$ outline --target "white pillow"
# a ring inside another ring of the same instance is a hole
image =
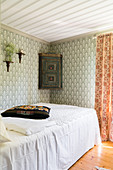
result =
[[[4,124],[2,120],[2,116],[0,114],[0,143],[9,142],[10,140],[10,139],[7,132]]]

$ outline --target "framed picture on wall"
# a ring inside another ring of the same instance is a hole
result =
[[[60,54],[53,54],[39,53],[39,88],[42,89],[58,89],[62,88],[62,55]]]

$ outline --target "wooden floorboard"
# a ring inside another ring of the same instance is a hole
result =
[[[97,166],[112,170],[113,170],[113,142],[103,142],[103,143],[97,146],[96,146],[85,154],[85,155],[76,162],[69,170],[96,170],[95,166]]]

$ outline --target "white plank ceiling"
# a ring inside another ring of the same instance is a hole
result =
[[[2,23],[18,30],[49,42],[55,41],[75,36],[87,33],[98,32],[106,30],[111,29],[113,28],[113,0],[1,0],[1,21]]]

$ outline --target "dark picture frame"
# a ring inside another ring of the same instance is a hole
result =
[[[39,53],[39,89],[58,89],[62,88],[62,55],[60,54],[53,54]]]

